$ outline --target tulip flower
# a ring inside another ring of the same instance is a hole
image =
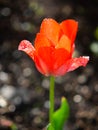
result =
[[[58,110],[54,112],[54,94],[55,80],[55,76],[61,76],[65,74],[70,71],[72,71],[76,69],[80,66],[86,66],[87,62],[89,61],[89,57],[87,56],[82,56],[78,58],[73,58],[73,54],[75,47],[74,41],[75,41],[77,31],[78,27],[78,22],[75,22],[77,21],[71,19],[65,20],[60,23],[58,23],[54,20],[50,18],[46,19],[45,18],[42,22],[39,33],[37,33],[34,43],[34,45],[32,45],[32,43],[26,40],[21,41],[19,45],[18,49],[25,52],[31,57],[40,73],[41,73],[46,76],[50,76],[50,90],[49,99],[50,103],[49,116],[49,125],[47,126],[47,130],[62,130],[65,122],[68,119],[69,115],[69,106],[66,99],[62,97],[61,106]]]
[[[25,40],[21,41],[18,49],[23,51],[27,53],[33,60],[34,61],[36,66],[40,73],[44,74],[46,76],[52,75],[55,76],[61,76],[65,74],[70,71],[72,71],[79,67],[80,66],[85,66],[87,63],[89,59],[89,57],[85,56],[77,58],[74,58],[72,57],[75,46],[74,43],[77,31],[78,26],[78,22],[77,22],[74,20],[68,19],[70,20],[65,20],[60,23],[58,23],[54,20],[50,18],[48,19],[44,19],[42,22],[39,33],[37,33],[34,43],[34,47],[29,41]]]

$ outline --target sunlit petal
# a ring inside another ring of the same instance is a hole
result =
[[[72,71],[76,69],[81,66],[84,66],[85,67],[89,60],[89,57],[87,56],[82,56],[84,57],[75,58],[71,59],[68,64],[69,64],[69,67],[67,71],[70,72],[68,71]]]
[[[32,44],[28,41],[26,40],[22,40],[19,45],[18,48],[18,50],[24,51],[26,53],[33,59],[34,59],[34,55],[35,49]]]
[[[68,19],[70,20],[66,20],[60,23],[61,29],[62,29],[64,34],[68,36],[68,37],[71,41],[72,45],[73,44],[76,37],[76,35],[78,27],[78,22],[77,22],[74,20]]]
[[[59,33],[60,29],[60,25],[54,20],[52,19],[44,19],[41,25],[40,32],[41,33],[45,35],[49,40],[51,40],[54,46],[58,43]]]
[[[47,47],[51,46],[52,43],[48,40],[44,34],[39,33],[37,34],[34,44],[35,42],[34,46],[36,49],[37,50],[41,47]]]
[[[87,62],[88,64],[89,58],[89,57],[84,56],[86,57],[82,56],[84,57],[70,59],[66,61],[65,62],[63,65],[58,68],[55,72],[55,76],[61,76],[65,74],[70,71],[72,71],[76,69],[81,66],[86,66]]]
[[[71,41],[67,36],[63,35],[60,39],[59,43],[57,44],[56,48],[63,48],[69,52],[70,54],[71,50]]]

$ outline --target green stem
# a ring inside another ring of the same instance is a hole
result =
[[[54,89],[55,83],[55,79],[52,75],[50,78],[50,91],[49,95],[50,103],[49,116],[49,120],[52,125],[52,118],[54,111]]]

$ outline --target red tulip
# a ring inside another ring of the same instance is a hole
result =
[[[51,19],[44,19],[41,25],[40,30],[35,39],[34,46],[28,41],[26,40],[21,41],[18,49],[23,51],[27,53],[33,60],[34,61],[37,68],[41,73],[47,76],[51,75],[55,76],[59,76],[63,75],[67,72],[72,71],[74,70],[80,66],[86,66],[87,62],[89,61],[89,57],[85,57],[73,58],[72,55],[75,47],[74,42],[76,36],[78,25],[78,23],[74,20],[65,20],[59,24],[55,20]]]

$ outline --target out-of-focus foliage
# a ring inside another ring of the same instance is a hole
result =
[[[96,40],[98,40],[98,27],[96,27],[95,32],[94,32]]]

